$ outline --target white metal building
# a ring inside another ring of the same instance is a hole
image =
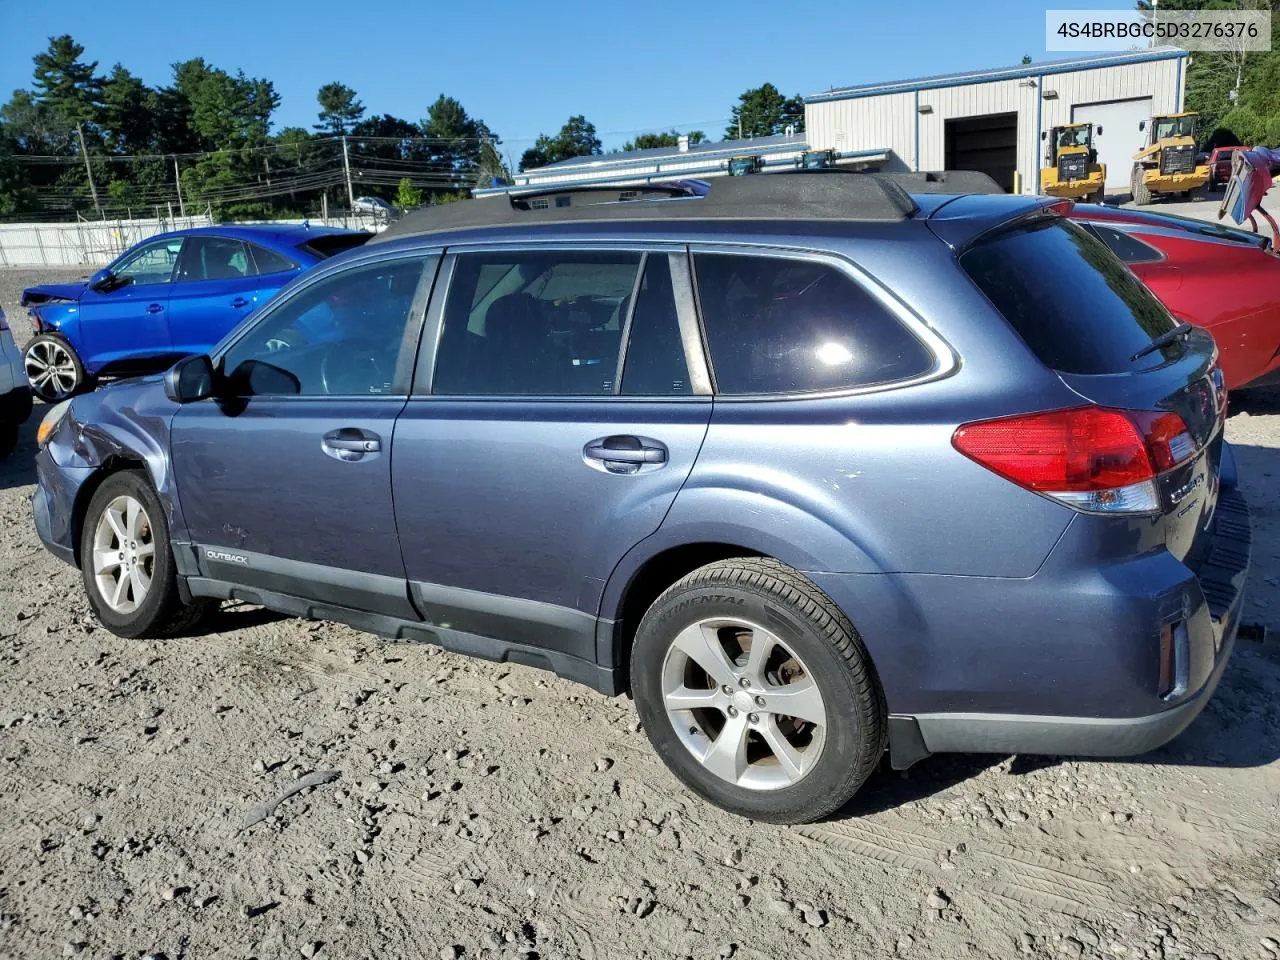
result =
[[[916,170],[968,169],[988,172],[1009,191],[1015,187],[1015,170],[1021,193],[1036,193],[1044,151],[1042,138],[1053,126],[1071,122],[1093,122],[1099,160],[1107,165],[1107,190],[1127,191],[1133,155],[1141,148],[1145,135],[1137,126],[1155,114],[1182,111],[1187,51],[1175,48],[1157,48],[836,89],[806,98],[805,134],[811,149],[831,149],[841,152],[888,148],[893,156],[883,169]]]

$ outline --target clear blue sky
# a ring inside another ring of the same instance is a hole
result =
[[[539,132],[555,132],[569,115],[582,113],[595,124],[606,148],[619,146],[636,131],[701,128],[718,139],[739,93],[769,81],[788,95],[817,93],[827,87],[1013,64],[1028,53],[1036,60],[1061,58],[1044,52],[1045,6],[1024,0],[988,0],[979,5],[951,0],[847,0],[831,3],[785,3],[741,0],[725,3],[595,0],[453,3],[399,0],[222,3],[215,0],[0,0],[0,101],[16,88],[31,86],[31,58],[56,34],[71,33],[104,73],[117,61],[152,85],[168,83],[171,63],[200,56],[217,66],[271,79],[282,100],[274,124],[312,126],[318,86],[335,79],[354,87],[370,113],[389,113],[416,121],[441,91],[455,97],[503,138],[503,151],[517,156]]]

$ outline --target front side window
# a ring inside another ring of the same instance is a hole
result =
[[[142,245],[120,260],[112,269],[112,273],[122,285],[165,284],[171,282],[183,243],[182,237],[171,237]]]
[[[177,282],[195,282],[211,280],[239,279],[254,273],[246,245],[238,239],[208,236],[194,236],[188,238],[183,250],[177,273]]]
[[[784,394],[872,386],[909,379],[926,373],[935,365],[931,353],[875,296],[845,273],[823,262],[778,257],[699,253],[694,259],[699,302],[719,394]]]
[[[440,395],[587,396],[613,394],[623,330],[641,260],[640,253],[620,252],[514,252],[459,255],[449,288],[432,392]]]
[[[417,341],[406,334],[414,317],[412,307],[424,270],[424,258],[395,260],[346,270],[313,284],[275,308],[226,351],[219,366],[235,395],[282,395],[375,396],[406,393],[407,376],[399,365],[410,360]]]

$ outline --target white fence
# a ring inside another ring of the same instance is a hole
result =
[[[91,267],[103,266],[130,247],[147,237],[174,230],[213,225],[213,219],[207,214],[184,217],[91,221],[64,223],[0,223],[0,267],[80,266]],[[310,224],[378,231],[386,227],[386,219],[356,212],[343,216],[309,219]],[[301,224],[300,220],[262,221]]]

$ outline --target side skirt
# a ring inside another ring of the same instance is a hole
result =
[[[562,652],[521,642],[512,642],[449,628],[410,621],[392,616],[364,611],[201,576],[186,576],[185,581],[191,596],[253,603],[296,617],[337,621],[396,642],[429,643],[457,653],[498,662],[512,662],[547,670],[565,678],[583,684],[611,697],[621,693],[620,678],[615,670]]]

